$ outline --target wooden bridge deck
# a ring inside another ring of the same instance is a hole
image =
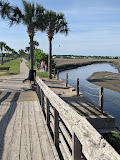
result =
[[[72,91],[73,87],[72,89],[71,86],[67,87],[65,86],[65,82],[64,82],[60,80],[55,79],[57,78],[52,79],[42,78],[42,79],[47,86],[56,94],[67,103],[82,116],[86,117],[86,118],[92,125],[93,126],[100,132],[110,132],[110,131],[115,129],[115,118],[111,115],[107,113],[102,114],[100,110],[98,105],[89,99],[81,93],[80,94],[79,96],[76,95],[76,91],[74,90]]]
[[[38,101],[25,101],[21,102],[2,102],[0,105],[0,160],[32,160],[30,159],[36,160],[40,159],[41,160],[54,160],[59,159],[58,155],[52,140],[49,134],[49,132],[45,122],[41,108]]]

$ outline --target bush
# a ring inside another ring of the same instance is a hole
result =
[[[40,65],[43,60],[48,67],[48,54],[44,53],[43,51],[39,49],[35,49],[34,52],[34,66],[37,60],[38,65]],[[53,59],[52,60],[52,68],[55,68],[55,64],[56,65]]]
[[[35,49],[34,52],[34,66],[35,64],[36,60],[38,64],[41,64],[42,61],[45,61],[45,64],[48,65],[48,55],[43,52],[43,51],[39,49]]]

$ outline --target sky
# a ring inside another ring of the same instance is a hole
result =
[[[49,10],[52,10],[56,12],[61,12],[65,14],[66,21],[68,22],[68,26],[70,30],[68,36],[59,33],[55,35],[52,44],[52,54],[58,55],[63,54],[61,55],[68,54],[72,55],[97,56],[120,56],[120,0],[32,0],[26,0],[28,1],[40,4]],[[27,32],[27,27],[22,24],[9,27],[9,20],[2,20],[0,17],[0,41],[3,41],[9,46],[17,51],[20,49],[25,49],[25,47],[29,46],[29,38]],[[34,39],[39,42],[39,48],[43,50],[44,52],[48,54],[49,47],[48,43],[48,39],[46,33],[41,33],[40,31],[36,33]],[[13,5],[18,5],[22,10],[22,4],[21,0],[7,0]]]

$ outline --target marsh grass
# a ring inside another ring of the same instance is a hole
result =
[[[104,134],[103,135],[103,136],[111,145],[120,155],[120,132],[118,133],[114,131],[112,131],[112,132]]]

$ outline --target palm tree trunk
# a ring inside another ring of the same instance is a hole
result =
[[[33,51],[34,53],[33,44],[33,36],[31,36],[30,39],[30,69],[33,70],[33,62],[34,54]]]
[[[3,54],[1,49],[1,65],[3,65]]]
[[[48,75],[49,79],[52,79],[52,38],[49,38],[48,36],[49,44],[49,50],[48,63]]]

